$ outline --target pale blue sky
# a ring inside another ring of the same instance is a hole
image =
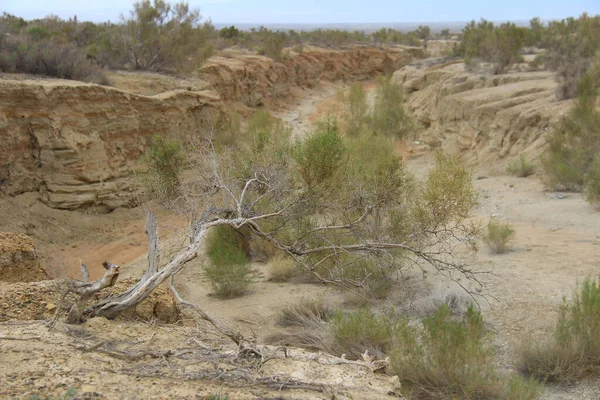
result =
[[[204,18],[211,18],[214,23],[361,23],[462,21],[483,18],[495,21],[512,20],[526,20],[538,15],[543,19],[553,19],[579,15],[585,11],[591,14],[600,14],[600,0],[427,0],[304,0],[300,1],[288,0],[189,0],[190,6],[199,7]],[[127,14],[133,0],[0,0],[0,11],[5,11],[28,19],[39,18],[52,13],[64,18],[77,15],[80,20],[104,21],[108,20],[117,21],[121,13]]]

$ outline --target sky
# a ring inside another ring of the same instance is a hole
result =
[[[494,21],[522,21],[538,16],[544,19],[560,19],[570,16],[577,16],[584,12],[591,14],[600,14],[600,0],[451,0],[257,0],[189,0],[190,7],[199,8],[204,19],[210,18],[214,24],[231,23],[365,23],[410,22],[449,22],[477,20],[483,18]],[[54,14],[65,19],[77,14],[79,20],[90,20],[95,22],[118,21],[120,14],[128,14],[134,0],[0,0],[0,12],[6,12],[28,19],[41,18],[49,14]]]

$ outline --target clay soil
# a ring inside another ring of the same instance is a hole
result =
[[[331,398],[332,393],[351,398],[383,398],[394,395],[395,382],[387,376],[373,374],[361,367],[352,365],[334,365],[332,357],[293,350],[289,360],[277,348],[266,348],[275,358],[259,369],[233,359],[234,348],[207,325],[186,320],[184,326],[120,320],[94,319],[77,328],[57,324],[58,329],[49,331],[43,321],[52,314],[42,309],[34,315],[27,314],[26,299],[20,299],[24,317],[12,315],[0,323],[0,398],[28,398],[33,395],[62,395],[71,387],[83,398],[199,398],[212,393],[226,393],[232,398]],[[544,340],[551,331],[563,296],[569,296],[578,281],[600,273],[600,210],[593,208],[579,194],[546,192],[539,174],[526,178],[479,175],[475,168],[475,184],[481,195],[476,217],[484,224],[493,216],[514,226],[516,237],[509,252],[497,256],[482,246],[472,264],[494,272],[485,276],[485,298],[479,299],[485,319],[494,335],[498,361],[507,371],[515,367],[520,346],[523,342]],[[47,264],[53,263],[55,274],[76,276],[79,258],[84,260],[93,271],[92,279],[102,273],[98,266],[106,258],[123,266],[124,276],[137,276],[143,271],[145,259],[144,208],[120,209],[108,214],[99,214],[53,210],[40,203],[33,194],[0,200],[0,225],[2,229],[29,233],[34,239]],[[267,265],[253,265],[255,282],[250,293],[238,299],[216,300],[202,275],[202,259],[188,265],[176,280],[182,295],[220,319],[227,321],[260,344],[264,337],[276,331],[275,320],[278,312],[286,305],[304,298],[322,297],[333,305],[344,305],[349,299],[335,289],[313,284],[269,282]],[[295,136],[301,136],[318,117],[330,109],[339,110],[336,93],[344,85],[329,85],[299,94],[293,108],[279,116],[291,124]],[[185,220],[163,213],[159,217],[164,259],[185,243]],[[600,399],[600,383],[587,381],[568,388],[547,387],[542,399]],[[408,144],[401,150],[411,171],[422,178],[431,164],[431,155],[416,144]],[[25,290],[16,284],[0,284],[0,298],[9,303],[12,293]],[[423,297],[447,288],[447,282],[435,281],[422,290]],[[126,351],[141,355],[135,360],[120,358],[114,354]],[[55,299],[35,298],[37,302],[52,303]],[[311,382],[316,386],[303,388],[305,382]],[[99,342],[101,351],[91,350]]]

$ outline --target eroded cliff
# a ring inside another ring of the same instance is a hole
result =
[[[423,50],[416,48],[385,49],[357,47],[340,51],[309,48],[304,52],[280,61],[258,56],[244,56],[233,59],[214,57],[201,69],[202,80],[176,82],[176,78],[160,79],[144,76],[137,91],[135,77],[115,79],[113,88],[70,81],[13,77],[0,78],[0,195],[15,195],[27,192],[39,192],[42,200],[51,207],[65,209],[92,207],[109,210],[128,204],[138,193],[132,175],[138,160],[155,133],[171,137],[205,134],[215,122],[216,116],[230,106],[247,110],[261,106],[277,107],[279,101],[290,97],[290,89],[312,87],[322,80],[365,79],[383,72],[391,72],[424,55]]]
[[[420,135],[421,141],[432,147],[441,147],[448,151],[460,154],[467,163],[495,172],[503,171],[508,161],[522,154],[531,160],[537,159],[547,144],[547,134],[569,109],[571,103],[567,101],[557,101],[555,93],[557,84],[551,72],[515,72],[502,75],[466,71],[463,62],[432,66],[408,66],[396,72],[393,78],[403,85],[406,95],[406,105],[423,130]]]

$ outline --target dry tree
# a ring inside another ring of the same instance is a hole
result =
[[[196,152],[195,177],[186,183],[177,202],[190,218],[189,244],[167,262],[161,262],[156,217],[148,212],[146,228],[149,240],[148,267],[138,283],[119,295],[105,298],[85,308],[77,307],[79,319],[100,316],[112,318],[142,302],[159,285],[170,280],[173,291],[180,303],[192,307],[213,324],[219,325],[198,307],[183,300],[173,286],[173,278],[185,265],[196,257],[210,229],[222,224],[266,241],[285,257],[291,258],[297,266],[323,283],[349,288],[366,288],[373,279],[391,280],[408,268],[414,267],[432,270],[462,284],[463,278],[480,285],[478,271],[471,269],[456,257],[457,246],[474,249],[478,241],[479,227],[470,222],[472,210],[478,201],[470,173],[463,168],[457,158],[437,152],[435,165],[425,183],[417,184],[405,171],[401,159],[390,152],[374,159],[360,160],[361,155],[349,152],[334,120],[327,120],[319,130],[302,141],[292,144],[263,130],[256,131],[247,147],[234,150],[216,150],[214,143],[214,132]],[[239,345],[243,339],[239,334],[216,326]]]

